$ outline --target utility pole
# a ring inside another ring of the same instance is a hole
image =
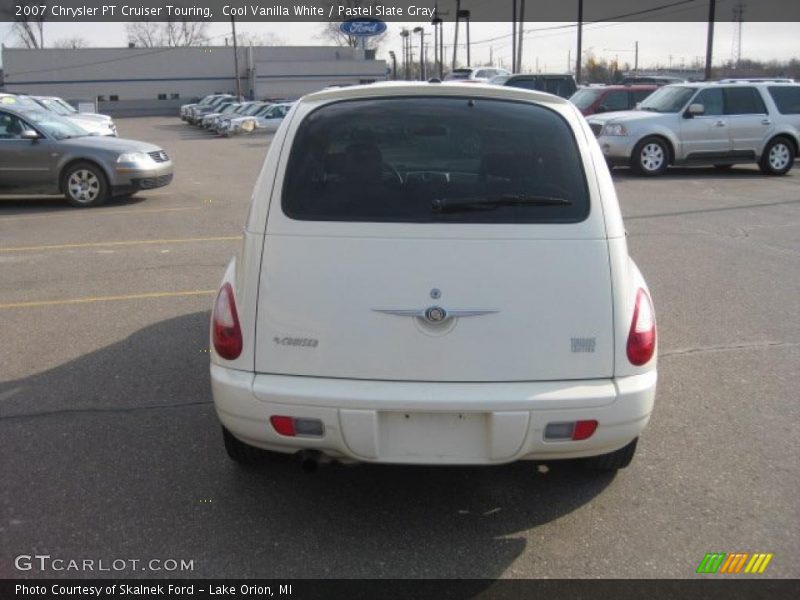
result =
[[[582,45],[582,34],[583,12],[583,0],[578,0],[578,16],[577,39],[577,52],[575,76],[576,82],[580,83],[581,77],[581,67]]]
[[[714,39],[715,8],[716,0],[709,0],[709,11],[708,24],[707,43],[705,69],[705,79],[710,81],[712,73],[713,37]]]
[[[517,71],[522,72],[523,39],[525,18],[525,0],[520,0],[519,30],[518,39],[518,44]]]
[[[235,25],[235,19],[232,13],[231,15],[232,33],[234,54],[235,76],[235,80],[237,101],[241,99],[241,87],[239,73],[238,53],[236,32]]]
[[[639,43],[637,40],[635,43],[635,58],[634,69],[634,73],[638,73],[638,68],[639,48]]]

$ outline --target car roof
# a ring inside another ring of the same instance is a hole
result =
[[[306,95],[298,101],[302,103],[311,102],[325,102],[330,101],[382,97],[425,96],[454,96],[461,97],[465,96],[540,102],[547,104],[573,106],[566,99],[547,93],[504,86],[480,83],[466,86],[457,82],[443,82],[439,83],[390,81],[316,92]]]
[[[23,118],[33,113],[36,113],[44,115],[48,117],[53,116],[53,113],[37,105],[37,108],[12,108],[12,105],[5,105],[0,103],[0,110],[13,114],[18,117]]]
[[[660,87],[675,87],[679,86],[697,89],[708,88],[720,86],[729,86],[734,87],[743,85],[759,87],[776,86],[798,86],[800,83],[783,81],[769,81],[725,80],[716,80],[712,81],[704,81],[696,82],[676,83]]]
[[[611,84],[600,87],[595,87],[581,88],[584,89],[589,89],[601,91],[633,90],[644,90],[644,91],[657,89],[665,86],[659,86],[655,84],[639,83],[634,84]]]

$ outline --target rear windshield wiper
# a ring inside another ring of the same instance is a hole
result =
[[[432,201],[432,210],[436,213],[443,213],[476,210],[493,210],[499,207],[510,206],[563,206],[573,204],[568,199],[558,197],[517,194],[507,194],[499,196],[480,198],[465,198],[457,199],[437,198]]]

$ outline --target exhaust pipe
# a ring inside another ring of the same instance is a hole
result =
[[[315,471],[321,463],[322,464],[333,462],[330,458],[316,450],[303,450],[298,453],[301,467],[306,473],[311,473]]]

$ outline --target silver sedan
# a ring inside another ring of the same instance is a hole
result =
[[[0,106],[0,193],[27,193],[42,194],[63,193],[71,204],[82,207],[95,206],[114,196],[129,196],[140,190],[151,189],[168,185],[173,177],[172,161],[163,149],[149,143],[112,137],[103,137],[92,135],[78,125],[53,113],[42,111],[19,111]]]

